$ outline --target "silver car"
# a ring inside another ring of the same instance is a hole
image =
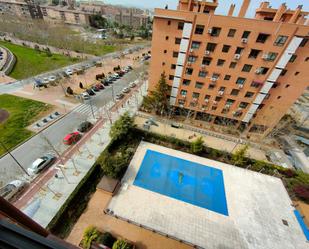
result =
[[[56,158],[54,155],[50,154],[47,154],[35,160],[32,164],[27,170],[27,171],[29,175],[33,175],[37,174],[45,168],[48,167],[53,164]]]
[[[9,201],[13,199],[17,194],[21,193],[22,189],[23,191],[26,186],[27,186],[27,182],[26,182],[22,180],[14,180],[4,186],[5,187],[0,188],[0,196],[4,198],[5,200]]]

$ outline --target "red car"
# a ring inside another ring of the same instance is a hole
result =
[[[67,145],[71,145],[74,144],[79,141],[82,136],[79,132],[72,132],[74,133],[70,133],[65,136],[63,140],[63,143]]]
[[[95,85],[97,88],[101,89],[101,90],[105,88],[103,84],[99,83]]]

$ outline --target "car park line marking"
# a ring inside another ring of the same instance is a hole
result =
[[[70,102],[64,100],[58,99],[56,100],[55,101],[55,102],[69,106],[75,107],[79,105],[78,104],[74,104]]]
[[[19,91],[15,91],[15,93],[18,93],[26,95],[32,96],[35,94],[33,93],[22,90],[17,90]]]

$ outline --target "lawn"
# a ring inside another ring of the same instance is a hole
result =
[[[47,104],[40,102],[10,95],[6,94],[0,96],[0,109],[4,109],[9,112],[10,116],[8,118],[4,123],[0,124],[0,139],[2,143],[4,143],[7,148],[12,148],[31,136],[34,133],[26,129],[27,125],[28,126],[37,119],[39,115],[51,108],[51,106]],[[0,155],[4,154],[5,150],[1,145],[0,148]]]
[[[52,70],[74,63],[78,62],[79,60],[75,58],[69,58],[65,56],[61,55],[55,54],[49,57],[45,52],[39,52],[33,49],[21,46],[16,45],[6,42],[0,41],[0,45],[8,48],[17,58],[17,62],[15,66],[9,76],[16,79],[22,79],[42,73],[48,71]]]

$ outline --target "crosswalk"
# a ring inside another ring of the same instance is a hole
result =
[[[95,116],[99,111],[99,107],[98,109],[95,105],[85,104],[85,103],[78,106],[78,107],[73,110],[73,112],[85,115],[86,116],[90,116],[94,114]]]

